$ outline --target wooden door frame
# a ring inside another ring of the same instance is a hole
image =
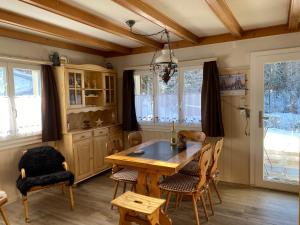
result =
[[[259,181],[260,177],[258,177],[259,173],[258,170],[262,169],[261,161],[259,157],[261,157],[261,152],[262,144],[261,140],[263,129],[258,128],[259,117],[258,113],[261,108],[261,101],[259,97],[263,94],[263,83],[260,76],[262,71],[260,71],[259,65],[264,65],[262,61],[268,57],[278,58],[278,61],[283,61],[282,57],[286,57],[287,54],[300,54],[300,47],[295,47],[293,48],[280,49],[272,50],[255,52],[251,53],[251,61],[250,66],[251,70],[250,83],[250,104],[251,108],[250,127],[250,185],[256,186],[287,191],[295,192],[299,192],[299,187],[288,187],[291,185],[286,185],[278,183],[275,188],[272,182],[266,182]],[[269,62],[276,62],[274,59]]]

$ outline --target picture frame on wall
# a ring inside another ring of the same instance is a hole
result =
[[[219,77],[220,79],[220,87],[221,95],[224,96],[241,96],[246,95],[246,74],[244,73],[236,73],[234,74],[225,74]]]

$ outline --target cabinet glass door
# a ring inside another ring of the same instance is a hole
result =
[[[106,74],[104,79],[105,85],[104,83],[105,91],[105,103],[106,105],[110,105],[115,103],[114,99],[115,99],[115,79],[114,75],[110,74]]]
[[[78,107],[83,105],[83,82],[84,84],[82,77],[83,79],[83,73],[80,71],[68,71],[68,82],[69,106],[72,107]]]

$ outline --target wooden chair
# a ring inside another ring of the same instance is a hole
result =
[[[167,192],[166,202],[165,207],[165,211],[167,210],[170,199],[172,193],[175,194],[181,198],[186,195],[192,197],[193,206],[195,215],[196,223],[198,225],[200,224],[198,213],[197,202],[200,198],[204,210],[207,221],[208,219],[208,214],[206,208],[204,196],[203,194],[207,192],[206,183],[206,176],[207,170],[209,166],[210,158],[211,145],[207,144],[202,148],[200,156],[199,163],[198,177],[194,176],[186,175],[187,174],[178,173],[167,178],[162,181],[159,186],[162,191]]]
[[[112,168],[112,174],[110,177],[115,183],[113,198],[114,199],[115,199],[117,194],[120,182],[123,183],[124,183],[123,189],[123,193],[125,193],[127,185],[127,184],[131,185],[131,191],[135,191],[136,189],[136,185],[137,181],[138,173],[136,170],[128,168],[123,168],[116,165],[113,165]],[[117,153],[123,150],[123,148],[120,142],[118,141],[113,142],[111,148],[112,150],[112,154]],[[111,209],[113,209],[113,205],[112,204]]]
[[[160,208],[165,202],[165,200],[146,196],[138,194],[131,192],[126,192],[111,202],[112,204],[118,207],[120,215],[119,225],[129,225],[133,222],[140,224],[146,224],[155,225],[160,224],[160,214],[163,213]],[[165,224],[171,225],[171,221],[169,219]]]
[[[218,165],[219,157],[221,153],[223,146],[224,142],[224,138],[221,138],[216,142],[212,156],[212,162],[207,174],[207,181],[209,185],[212,184],[216,192],[219,199],[220,203],[222,203],[221,195],[220,194],[217,187],[216,180],[219,174]]]
[[[211,183],[216,192],[220,202],[221,204],[222,202],[221,196],[217,188],[216,179],[219,174],[218,168],[218,164],[219,156],[220,156],[224,141],[224,138],[219,138],[215,144],[214,143],[213,151],[211,155],[211,163],[207,172],[207,186],[209,196],[210,194],[210,189]],[[187,164],[180,172],[181,173],[192,176],[198,176],[199,164],[198,164],[194,161],[190,162],[192,163]],[[214,214],[212,201],[210,201],[210,206],[213,214]]]
[[[4,191],[0,191],[0,212],[4,221],[5,225],[10,225],[8,218],[3,208],[3,206],[8,200],[7,201],[7,196],[5,192]]]
[[[138,145],[142,143],[142,135],[140,131],[134,131],[136,132],[132,132],[128,134],[128,141],[129,147],[133,147]]]
[[[63,155],[51,146],[42,146],[25,151],[19,163],[19,170],[21,174],[17,181],[17,187],[21,193],[24,206],[25,217],[25,221],[29,223],[29,214],[27,193],[30,192],[45,189],[56,186],[62,187],[64,190],[64,187],[68,187],[69,191],[70,204],[72,211],[74,207],[74,200],[73,195],[72,186],[74,182],[74,175],[68,170],[68,166]]]
[[[178,136],[182,136],[187,140],[199,142],[204,143],[206,139],[206,136],[204,132],[196,131],[188,131],[184,130],[178,132]],[[197,156],[194,160],[189,163],[179,171],[181,173],[194,176],[198,176],[199,164],[198,165],[199,157],[199,156]]]

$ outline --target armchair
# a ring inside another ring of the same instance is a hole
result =
[[[19,167],[20,175],[16,183],[18,188],[21,193],[24,206],[25,214],[25,221],[29,223],[29,217],[28,202],[27,193],[33,191],[40,190],[48,188],[55,186],[59,186],[63,188],[68,186],[69,192],[71,209],[75,208],[74,207],[74,202],[73,195],[72,186],[74,182],[74,175],[68,170],[68,166],[63,155],[51,146],[44,146],[30,149],[23,154],[19,163]]]

